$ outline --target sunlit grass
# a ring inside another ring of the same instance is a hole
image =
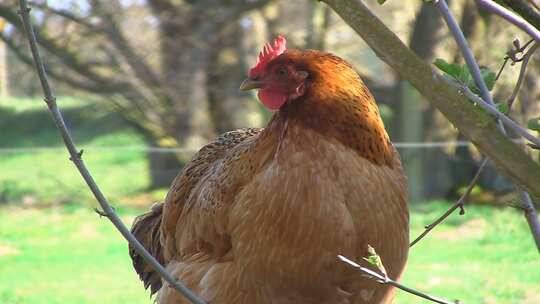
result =
[[[0,107],[0,148],[17,148],[52,147],[54,150],[38,151],[12,152],[0,151],[0,201],[19,201],[46,203],[50,202],[75,203],[88,202],[91,198],[91,194],[71,162],[58,133],[44,104],[38,100],[14,99]],[[62,103],[66,121],[70,127],[75,141],[79,148],[91,147],[144,146],[145,144],[140,135],[127,126],[119,116],[97,105],[65,98]],[[86,149],[82,157],[98,183],[112,201],[145,189],[148,183],[147,164],[144,152],[129,150],[98,150]]]
[[[53,209],[22,209],[15,207],[0,208],[0,303],[152,303],[132,269],[125,242],[106,219],[98,217],[90,208],[73,206]],[[540,262],[523,218],[518,212],[510,209],[494,209],[487,207],[470,207],[465,216],[453,215],[453,220],[440,226],[429,236],[412,249],[408,266],[402,282],[410,286],[451,300],[458,299],[463,303],[539,303],[540,293]],[[426,223],[445,209],[448,204],[441,202],[433,202],[420,209],[415,207],[412,216],[412,235],[417,235]],[[417,298],[398,291],[397,303],[424,303]],[[142,212],[129,209],[119,209],[126,223],[130,223],[136,214]]]
[[[502,209],[484,206],[474,206],[467,208],[466,215],[460,216],[456,212],[442,225],[438,227],[426,238],[411,249],[409,263],[402,281],[406,284],[450,300],[458,299],[463,303],[540,303],[540,257],[536,249],[525,220],[521,213],[511,208]],[[424,227],[444,211],[447,205],[442,203],[429,203],[413,209],[411,237],[416,237]],[[418,299],[399,291],[397,303],[425,303]]]
[[[67,209],[25,210],[13,208],[0,209],[0,303],[6,304],[17,303],[150,303],[149,299],[131,268],[131,264],[127,251],[127,245],[106,219],[101,219],[88,208]],[[127,222],[131,221],[133,212],[124,212]]]

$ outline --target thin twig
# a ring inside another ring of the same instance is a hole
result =
[[[489,11],[500,16],[524,31],[532,37],[538,42],[540,42],[540,31],[538,30],[520,17],[498,4],[493,1],[489,0],[476,0],[477,3],[484,8]]]
[[[531,199],[531,198],[528,192],[518,190],[521,201],[521,208],[525,216],[529,226],[532,232],[533,238],[540,253],[540,225],[537,214]],[[526,74],[526,70],[529,60],[540,45],[537,41],[523,56],[517,82],[511,95],[507,102],[509,110],[516,99]]]
[[[534,2],[535,0],[495,0],[500,4],[509,9],[513,11],[533,26],[538,29],[540,29],[540,13],[535,9]]]
[[[530,228],[535,242],[540,254],[540,223],[537,214],[536,210],[529,194],[524,191],[520,191],[519,193],[521,201],[521,207],[524,213],[524,215]]]
[[[425,227],[425,230],[414,240],[410,243],[410,247],[414,246],[417,243],[421,240],[432,230],[441,223],[449,216],[458,208],[460,208],[460,215],[464,215],[464,205],[467,201],[469,196],[477,182],[478,179],[486,165],[488,161],[488,158],[484,157],[482,162],[475,175],[467,187],[465,191],[461,196],[456,202],[456,203],[449,208],[446,212],[434,221]]]
[[[498,127],[502,133],[506,135],[505,125],[511,128],[519,134],[536,145],[540,147],[540,140],[532,135],[518,124],[505,115],[499,112],[494,103],[490,93],[481,75],[480,70],[472,52],[458,24],[448,6],[445,0],[437,0],[435,5],[442,15],[445,21],[450,29],[459,48],[464,57],[470,72],[474,79],[475,83],[481,92],[482,98],[472,93],[468,87],[464,86],[463,91],[489,112],[498,118]],[[525,209],[529,210],[525,215],[538,250],[540,253],[540,225],[538,222],[536,211],[528,193],[521,189],[518,189],[519,194],[523,199],[522,204]],[[497,10],[497,5],[490,1],[480,0],[476,1],[486,4],[494,10],[504,15],[509,21],[515,16],[502,7],[503,11]],[[533,37],[540,43],[540,32],[522,20],[512,22],[519,26],[524,23],[526,28],[531,28],[532,34],[538,33],[538,35]]]
[[[517,55],[523,53],[531,43],[535,41],[534,39],[529,40],[525,45],[521,46],[519,40],[520,39],[515,39],[512,45],[516,48],[507,51],[507,52],[502,65],[497,74],[495,80],[496,81],[499,79],[508,61],[508,60],[512,60],[512,65],[513,65],[518,62],[520,62],[524,60],[525,55],[524,55],[519,58],[518,59]]]
[[[94,208],[94,211],[101,217],[108,217],[108,216],[105,212],[98,209],[99,208]]]
[[[482,171],[487,163],[488,159],[484,158],[475,175],[462,195],[457,202],[453,205],[442,215],[434,221],[425,227],[425,231],[421,234],[413,241],[410,244],[410,248],[422,239],[432,230],[441,223],[459,207],[461,209],[460,214],[463,215],[463,207],[467,200]],[[530,58],[538,46],[536,42],[520,59],[522,63],[518,80],[515,86],[512,94],[507,101],[509,111],[511,108],[523,81],[527,65]],[[516,53],[523,52],[534,39],[524,45],[513,50]],[[502,71],[508,59],[512,59],[513,62],[517,62],[511,56],[507,56],[499,72],[499,76]],[[520,207],[520,209],[526,211],[527,209]],[[531,197],[527,195],[529,201]]]
[[[409,293],[417,296],[431,301],[435,303],[446,304],[454,304],[457,302],[452,302],[439,298],[430,295],[425,293],[406,286],[399,283],[393,280],[386,276],[380,274],[374,271],[362,266],[355,262],[341,255],[337,255],[340,260],[357,269],[365,276],[378,282],[385,285],[390,285]]]
[[[538,48],[540,44],[537,41],[522,57],[520,70],[516,84],[511,95],[507,101],[509,108],[512,106],[518,94],[522,84],[525,77],[526,71],[527,66],[530,59],[534,53]]]
[[[509,56],[506,56],[504,59],[503,63],[497,74],[495,78],[495,81],[499,81],[498,80],[504,69],[507,63],[510,58]]]
[[[476,85],[480,90],[482,98],[480,98],[469,90],[468,87],[462,86],[463,91],[469,95],[475,95],[474,100],[489,113],[495,116],[499,121],[499,128],[505,135],[506,133],[503,124],[508,126],[521,136],[527,139],[536,145],[540,145],[540,140],[531,134],[525,129],[502,113],[495,107],[492,97],[482,77],[480,69],[468,44],[458,24],[448,6],[445,0],[440,0],[435,3],[435,5],[442,15],[454,37],[463,55],[467,65],[474,80]]]
[[[540,6],[537,4],[536,4],[534,0],[528,0],[528,1],[533,7],[539,11],[540,11]]]
[[[500,120],[503,124],[513,130],[517,134],[523,137],[529,141],[536,146],[540,146],[540,139],[531,134],[517,123],[507,116],[499,111],[496,107],[488,103],[469,89],[468,87],[446,76],[440,77],[449,84],[455,86],[462,93],[485,110],[496,118]]]
[[[82,154],[76,147],[69,131],[65,123],[49,84],[44,66],[39,53],[37,46],[36,36],[31,23],[29,14],[30,10],[27,5],[26,0],[20,0],[20,13],[28,38],[30,47],[45,97],[45,101],[51,112],[54,120],[59,130],[70,155],[70,159],[75,165],[102,208],[105,215],[114,225],[123,236],[152,267],[163,278],[171,285],[194,304],[204,304],[206,303],[165,270],[161,265],[143,246],[130,232],[123,223],[102,193],[81,158]]]
[[[459,47],[477,87],[478,87],[481,93],[483,99],[487,101],[491,104],[493,104],[492,98],[486,85],[482,77],[480,69],[477,64],[473,54],[468,45],[468,43],[465,37],[459,26],[457,21],[452,13],[449,8],[445,0],[439,0],[435,1],[435,5],[441,14],[448,26],[455,39],[455,40]]]

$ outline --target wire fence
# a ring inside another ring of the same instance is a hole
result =
[[[149,146],[130,145],[128,146],[88,146],[80,145],[83,146],[85,151],[101,151],[105,152],[126,151],[133,152],[156,153],[169,153],[192,154],[198,151],[198,149],[188,148],[168,148]],[[474,146],[473,142],[467,141],[433,141],[431,142],[394,142],[393,145],[398,149],[435,149],[450,148]],[[25,154],[46,152],[53,151],[65,151],[65,146],[37,146],[35,147],[0,147],[0,155],[5,154]],[[525,143],[525,141],[516,138],[515,143]]]
[[[123,151],[153,153],[175,153],[192,154],[198,151],[198,149],[184,148],[167,148],[148,146],[133,146],[83,146],[85,151],[102,151],[106,152]],[[453,147],[465,147],[475,145],[469,141],[434,141],[432,142],[397,142],[393,143],[396,148],[401,149],[437,149]],[[36,153],[52,151],[62,151],[66,148],[62,146],[55,147],[49,146],[38,146],[36,147],[0,147],[0,154]],[[522,143],[524,140],[515,140],[516,143]]]

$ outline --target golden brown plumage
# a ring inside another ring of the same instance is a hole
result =
[[[280,106],[265,129],[245,129],[227,133],[201,149],[175,179],[162,207],[153,209],[162,213],[160,220],[148,214],[135,220],[133,232],[163,263],[170,272],[210,303],[386,303],[393,297],[390,289],[361,276],[339,261],[338,253],[360,262],[367,255],[367,245],[374,247],[381,258],[391,279],[398,279],[406,262],[408,247],[408,219],[406,181],[397,152],[390,143],[372,96],[351,67],[341,59],[328,53],[290,50],[273,58],[249,78],[257,83],[264,104]],[[174,290],[164,283],[157,294],[158,303],[188,303]],[[152,273],[136,253],[132,253],[136,270],[147,285],[155,286]],[[279,71],[279,76],[271,76],[272,71]],[[286,94],[285,101],[277,92]]]

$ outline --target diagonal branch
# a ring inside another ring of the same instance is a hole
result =
[[[75,145],[61,113],[57,105],[48,81],[44,66],[38,50],[36,37],[29,16],[30,9],[27,7],[26,0],[20,0],[20,12],[24,27],[27,34],[32,54],[45,97],[45,101],[51,112],[54,120],[59,130],[70,155],[70,159],[75,165],[102,208],[107,217],[124,237],[147,262],[172,286],[193,303],[198,304],[204,304],[205,302],[192,292],[163,268],[159,262],[148,252],[138,240],[134,237],[123,223],[102,193],[82,160],[82,152],[77,149]]]
[[[109,77],[105,77],[97,73],[92,69],[92,65],[81,61],[76,52],[68,48],[59,46],[56,42],[44,33],[39,33],[38,38],[38,43],[43,47],[51,54],[61,59],[63,63],[70,67],[74,71],[81,76],[97,83],[112,85],[115,84],[122,84],[122,80]],[[0,17],[4,18],[19,31],[24,31],[23,25],[16,14],[11,7],[0,4]]]
[[[134,49],[124,35],[117,24],[113,15],[102,7],[100,1],[95,0],[91,3],[97,11],[103,15],[104,28],[107,35],[109,36],[110,40],[132,69],[137,77],[149,87],[159,87],[159,80],[153,71],[146,62],[146,60],[134,52]]]
[[[503,3],[517,13],[523,18],[538,29],[540,30],[540,12],[535,11],[534,2],[530,0],[529,1],[521,0],[498,0]]]
[[[523,56],[521,59],[521,65],[520,70],[516,84],[513,90],[511,95],[507,101],[508,106],[511,107],[516,99],[521,87],[526,74],[526,69],[530,59],[534,53],[538,48],[540,45],[540,43],[535,43]]]
[[[497,126],[500,131],[506,135],[505,125],[509,126],[521,135],[539,146],[540,140],[527,132],[516,123],[505,115],[499,112],[495,107],[493,100],[481,74],[480,69],[465,38],[445,0],[438,0],[435,5],[443,16],[455,39],[464,57],[470,72],[477,86],[481,92],[482,98],[476,98],[477,102],[483,106],[483,108],[496,115],[499,120]],[[528,193],[516,186],[518,193],[522,199],[522,205],[526,211],[525,216],[529,225],[533,238],[537,246],[537,249],[540,253],[540,227],[535,209]],[[464,88],[468,91],[468,88]]]
[[[402,43],[397,36],[390,30],[359,0],[321,0],[329,5],[359,34],[378,56],[400,74],[403,79],[407,80],[438,109],[467,137],[506,175],[534,196],[540,198],[540,166],[536,163],[517,145],[496,129],[496,122],[488,115],[478,110],[473,103],[457,89],[449,84],[428,64],[423,61]]]
[[[536,28],[520,17],[513,13],[508,10],[502,6],[490,0],[476,0],[479,6],[480,6],[491,12],[500,16],[508,21],[512,23],[533,37],[537,42],[540,42],[540,29]]]
[[[48,11],[55,15],[57,15],[69,20],[75,22],[84,26],[91,29],[95,30],[95,26],[89,22],[86,18],[79,16],[67,10],[61,9],[57,9],[53,7],[52,7],[45,2],[28,1],[31,6],[37,7],[45,11]]]
[[[434,221],[425,227],[425,230],[414,240],[410,244],[410,248],[422,239],[432,230],[454,212],[458,207],[461,209],[460,214],[463,214],[463,207],[466,202],[471,192],[486,164],[488,159],[484,158],[474,177],[470,182],[466,190],[456,203],[452,206],[443,214]],[[524,54],[519,61],[522,62],[518,79],[511,95],[507,101],[508,109],[510,110],[522,84],[525,75],[527,65],[530,58],[536,49],[537,45],[536,43]],[[528,205],[527,201],[530,200],[530,196],[524,194],[524,192],[520,192],[520,196],[525,203],[525,205]],[[534,223],[535,217],[527,217],[530,227],[540,227]],[[500,70],[499,74],[501,73],[509,57],[506,57]],[[524,212],[535,212],[530,208],[522,207]],[[528,46],[526,45],[520,50],[522,51]],[[536,246],[540,246],[538,242]],[[539,233],[533,233],[534,235]]]
[[[464,210],[463,208],[468,199],[469,196],[477,182],[480,175],[487,164],[488,159],[484,158],[474,177],[469,183],[465,191],[455,204],[451,207],[442,215],[433,222],[426,226],[424,231],[414,240],[410,244],[410,248],[416,244],[421,240],[432,230],[441,223],[456,210],[459,208],[461,209],[460,214],[463,214]]]
[[[66,75],[58,71],[55,68],[48,66],[47,69],[48,72],[53,78],[63,82],[75,88],[91,92],[95,92],[97,91],[105,93],[110,93],[127,90],[127,86],[122,84],[108,83],[98,83],[91,81],[80,81],[70,75]],[[0,32],[0,40],[2,40],[17,57],[20,60],[25,64],[32,67],[33,63],[32,58],[21,49],[13,39]]]

